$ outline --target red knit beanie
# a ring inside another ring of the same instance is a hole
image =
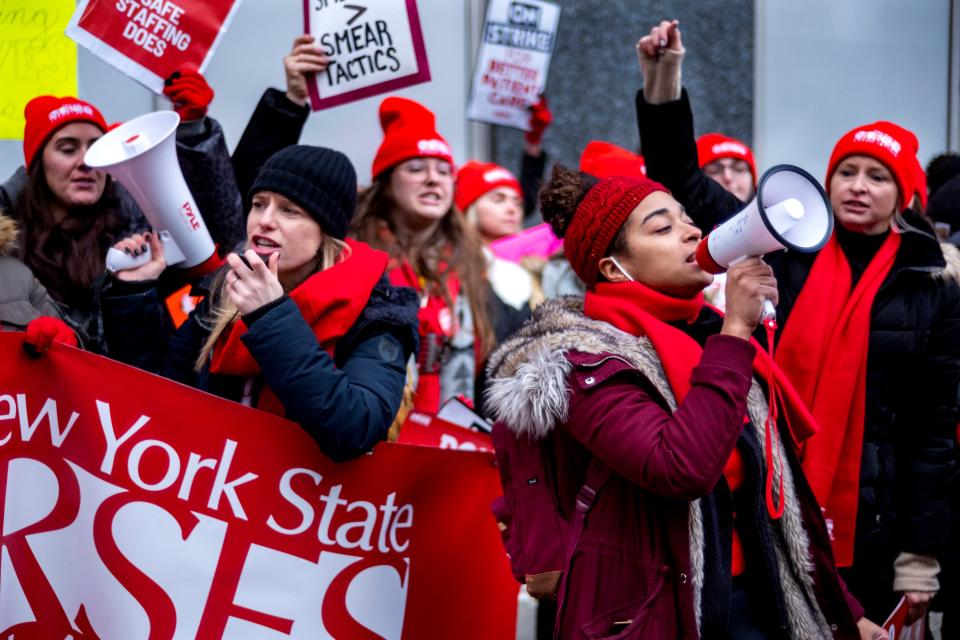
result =
[[[757,182],[757,174],[754,156],[751,149],[740,140],[717,133],[708,133],[699,137],[697,141],[697,150],[699,166],[702,168],[713,161],[724,158],[733,158],[745,161],[748,165],[753,178],[754,186]]]
[[[564,236],[564,252],[576,274],[589,286],[593,286],[597,281],[599,274],[599,262],[606,254],[615,236],[635,208],[651,193],[661,191],[669,194],[669,190],[658,182],[642,177],[613,176],[602,180],[591,188],[579,205]]]
[[[474,202],[486,193],[500,187],[507,187],[512,189],[522,196],[522,189],[520,184],[513,174],[503,167],[494,163],[485,163],[474,161],[469,161],[458,170],[454,203],[460,212],[464,212]]]
[[[829,160],[826,177],[826,191],[829,196],[831,178],[837,167],[844,158],[853,155],[863,155],[871,157],[884,165],[892,174],[899,189],[899,202],[901,211],[907,207],[918,187],[917,160],[916,155],[919,145],[916,136],[910,131],[890,122],[878,121],[873,123],[855,128],[843,135],[836,144]]]
[[[591,141],[581,154],[579,167],[580,171],[601,179],[618,175],[627,176],[643,176],[647,173],[643,157],[611,143],[600,141]]]
[[[384,134],[384,138],[373,161],[372,172],[374,179],[385,171],[406,160],[418,157],[433,157],[445,160],[453,164],[453,155],[448,143],[437,133],[434,114],[418,102],[400,97],[388,97],[380,104],[379,115]]]
[[[52,135],[60,128],[72,122],[88,122],[106,131],[108,126],[99,110],[91,104],[73,97],[57,97],[46,95],[33,98],[26,105],[24,110],[25,124],[23,141],[25,165],[29,169],[37,155]]]

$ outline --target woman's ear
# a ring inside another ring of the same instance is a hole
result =
[[[607,256],[601,259],[598,264],[598,268],[601,275],[607,282],[627,282],[628,278],[624,272],[623,272],[612,257]]]

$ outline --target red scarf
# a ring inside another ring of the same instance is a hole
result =
[[[838,566],[850,566],[852,562],[864,428],[866,373],[871,310],[877,292],[892,267],[900,242],[900,235],[891,231],[851,292],[851,268],[834,234],[816,258],[782,333],[776,356],[777,363],[788,372],[798,391],[822,427],[822,433],[807,442],[803,454],[803,467],[807,478],[832,527],[833,548]]]
[[[584,313],[589,317],[607,322],[631,335],[648,337],[659,357],[677,402],[681,402],[689,390],[692,370],[700,361],[702,349],[696,341],[685,333],[667,323],[683,320],[689,323],[695,321],[704,305],[703,293],[691,299],[674,298],[655,291],[637,282],[598,283],[593,291],[589,291],[585,296]],[[773,493],[774,438],[778,432],[774,427],[778,416],[778,409],[782,410],[792,437],[797,444],[817,431],[816,423],[787,378],[766,352],[753,340],[757,350],[753,365],[754,373],[768,381],[770,413],[767,418],[765,451],[766,465],[766,503],[771,516],[777,519],[783,512],[782,472],[780,476],[780,505],[775,504]]]
[[[347,240],[350,255],[333,266],[309,277],[289,294],[312,329],[319,344],[332,356],[337,342],[355,323],[368,302],[372,290],[385,271],[388,260],[387,254],[373,249],[362,242]],[[218,341],[214,349],[210,369],[211,373],[253,377],[261,372],[258,364],[241,340],[248,328],[240,318]],[[264,385],[258,399],[258,408],[281,416],[285,413],[282,405],[270,389]]]

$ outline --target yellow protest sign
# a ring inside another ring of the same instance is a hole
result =
[[[60,96],[77,94],[77,55],[75,43],[63,34],[75,7],[75,0],[0,0],[0,96],[0,139],[21,139],[23,134],[23,110],[26,103],[35,96],[45,94]]]

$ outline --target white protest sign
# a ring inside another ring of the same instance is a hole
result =
[[[316,38],[316,43],[331,60],[329,67],[316,75],[310,85],[311,103],[314,110],[324,109],[375,95],[392,92],[400,88],[430,81],[430,72],[415,0],[304,0],[305,31]]]
[[[470,100],[467,109],[467,117],[472,120],[529,130],[529,107],[536,102],[545,88],[561,10],[557,5],[539,0],[490,0],[483,30],[483,35],[475,67]]]

